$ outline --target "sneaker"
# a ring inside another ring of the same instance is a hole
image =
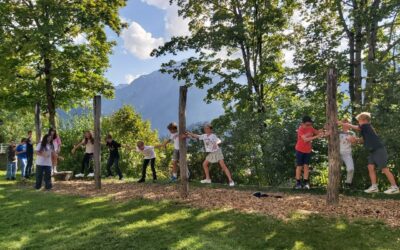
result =
[[[363,191],[366,193],[378,193],[379,191],[378,186],[375,186],[373,185],[369,187],[369,188]]]
[[[171,182],[177,182],[177,177],[173,176],[171,176],[170,181]]]
[[[234,187],[235,185],[234,181],[230,181],[232,182],[229,182],[229,185],[230,187]],[[211,184],[211,179],[210,182]]]
[[[383,192],[386,194],[396,194],[400,193],[399,188],[396,186],[391,186],[390,188]]]
[[[211,179],[206,179],[199,181],[203,184],[211,184],[212,183]]]
[[[309,183],[306,183],[303,188],[306,189],[308,189],[309,191],[310,187]]]
[[[89,177],[94,177],[94,173],[90,173],[86,176]]]
[[[146,181],[144,179],[140,179],[139,181],[138,179],[138,183],[144,183]]]
[[[295,186],[295,189],[302,189],[302,187],[301,183],[297,183]]]
[[[84,177],[84,174],[82,173],[77,174],[75,176],[76,178],[80,178]]]

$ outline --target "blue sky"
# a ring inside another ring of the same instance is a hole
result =
[[[114,33],[108,30],[107,31],[109,38],[116,41],[117,45],[114,49],[114,51],[110,58],[111,66],[106,74],[107,78],[115,85],[131,82],[135,78],[141,75],[146,74],[159,69],[162,62],[166,62],[173,58],[172,56],[167,56],[160,58],[150,58],[149,55],[152,49],[157,47],[167,41],[171,36],[187,34],[187,22],[177,15],[177,8],[168,4],[169,0],[129,0],[126,7],[120,10],[120,15],[123,20],[129,24],[129,27],[123,31],[119,37]],[[174,58],[179,60],[185,57],[185,54]]]

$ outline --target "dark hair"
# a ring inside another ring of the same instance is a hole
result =
[[[57,138],[58,136],[57,132],[55,128],[50,128],[48,132],[49,136],[50,135],[52,134],[50,133],[54,131],[54,136],[52,138],[53,140]]]
[[[171,122],[167,127],[168,130],[172,130],[176,131],[178,129],[178,125],[174,122]]]
[[[29,130],[27,133],[30,134],[28,133],[32,133],[32,130]]]
[[[112,139],[113,138],[111,134],[107,134],[106,137],[106,139]]]
[[[137,147],[141,147],[145,145],[143,141],[138,141],[137,143]]]
[[[311,117],[309,116],[305,116],[302,118],[302,122],[304,123],[308,123],[307,122],[313,123],[313,121]]]
[[[21,144],[23,142],[25,142],[28,140],[26,138],[22,138],[21,140]]]
[[[94,144],[94,140],[92,132],[88,130],[89,131],[85,131],[85,146],[87,143],[88,145],[89,139],[91,143]],[[86,138],[86,133],[89,133],[90,134],[90,138]]]
[[[39,151],[42,152],[43,150],[47,150],[47,144],[49,144],[47,140],[49,139],[47,138],[51,135],[49,134],[45,134],[47,135],[44,135],[42,139],[40,144],[40,148]],[[52,142],[50,142],[50,145],[53,146]]]

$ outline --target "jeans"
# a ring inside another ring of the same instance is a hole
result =
[[[27,158],[19,158],[18,160],[18,164],[21,170],[21,176],[24,177],[25,177],[25,173],[27,165]]]
[[[119,167],[119,157],[111,156],[108,158],[107,167],[107,175],[109,176],[113,176],[111,169],[111,168],[114,164],[115,168],[115,169],[120,179],[124,178]]]
[[[28,154],[27,157],[27,164],[25,172],[25,177],[28,178],[30,177],[32,173],[33,161],[33,154],[31,155],[32,154]]]
[[[151,159],[144,159],[143,163],[142,172],[142,178],[140,179],[145,180],[146,176],[146,173],[147,167],[149,164],[150,163],[153,176],[153,180],[155,180],[157,179],[155,167],[155,160],[157,159],[153,158]]]
[[[6,177],[7,179],[16,178],[17,164],[16,162],[8,162],[7,166],[7,170]]]
[[[45,166],[37,165],[36,168],[36,182],[35,187],[36,189],[40,189],[42,185],[43,175],[44,175],[45,188],[48,190],[52,188],[51,175],[52,166]]]
[[[81,172],[83,175],[85,172],[85,168],[88,168],[89,172],[89,173],[93,173],[93,168],[90,164],[90,162],[93,158],[93,154],[91,154],[85,153],[84,156],[82,163]]]

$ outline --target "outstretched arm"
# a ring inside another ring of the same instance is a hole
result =
[[[83,141],[79,142],[76,146],[75,144],[73,148],[71,151],[72,154],[74,154],[77,148],[78,148],[83,145]]]
[[[186,135],[192,138],[196,138],[196,139],[200,138],[200,135],[193,133],[189,131],[186,131],[185,134]]]
[[[360,126],[351,124],[352,123],[344,123],[340,121],[338,121],[338,125],[340,125],[344,127],[345,126],[346,126],[351,129],[354,130],[358,131],[362,130],[360,128]]]

